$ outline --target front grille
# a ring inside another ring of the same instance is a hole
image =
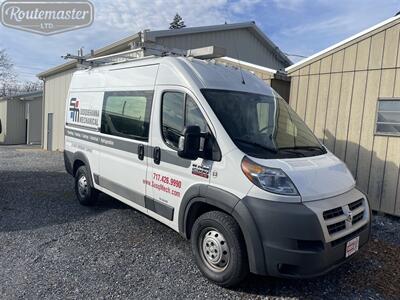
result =
[[[352,221],[352,225],[356,224],[357,223],[362,220],[364,215],[364,211],[362,211],[362,212],[354,216]]]
[[[323,214],[323,218],[325,222],[326,227],[330,236],[335,236],[338,234],[342,235],[346,232],[350,232],[353,230],[352,227],[355,226],[363,220],[365,215],[365,210],[366,208],[364,199],[359,199],[357,200],[345,205],[324,211]],[[350,216],[353,214],[353,217]]]
[[[342,207],[336,207],[338,208],[331,209],[324,212],[323,211],[323,216],[324,220],[328,220],[339,216],[343,214],[343,210]]]
[[[342,222],[335,223],[327,226],[329,234],[331,234],[331,235],[335,233],[345,229],[346,228],[345,221],[340,221]]]
[[[363,202],[363,199],[360,199],[356,201],[351,203],[348,205],[350,210],[352,210],[352,211],[356,209],[361,206],[362,206]]]

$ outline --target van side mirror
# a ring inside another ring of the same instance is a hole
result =
[[[191,160],[196,160],[199,156],[200,141],[201,135],[201,131],[199,126],[188,126],[184,128],[183,135],[179,139],[178,151],[178,155],[179,157]]]

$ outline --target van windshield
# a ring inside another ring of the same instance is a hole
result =
[[[280,96],[269,96],[244,92],[224,90],[206,89],[202,89],[202,93],[227,132],[237,147],[247,154],[254,157],[267,159],[276,158],[285,158],[306,157],[320,155],[327,153],[325,149],[311,131],[300,118]]]

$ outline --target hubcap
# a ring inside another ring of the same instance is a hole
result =
[[[79,178],[78,183],[78,191],[81,198],[85,198],[87,196],[88,192],[88,186],[86,177],[83,175]]]
[[[210,267],[216,271],[223,271],[227,266],[229,262],[229,248],[227,243],[223,235],[215,229],[207,229],[200,240],[203,259]]]

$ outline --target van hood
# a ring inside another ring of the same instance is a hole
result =
[[[303,158],[277,159],[272,160],[268,159],[261,159],[253,158],[251,159],[263,166],[282,169],[290,178],[295,185],[300,195],[303,202],[317,200],[332,197],[346,192],[355,187],[355,181],[352,175],[344,163],[330,152],[323,155]]]

